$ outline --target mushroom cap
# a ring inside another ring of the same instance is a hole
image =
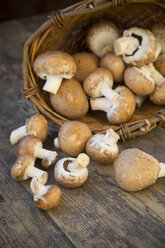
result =
[[[162,49],[161,53],[164,54],[165,52],[165,25],[157,24],[155,24],[152,28],[151,30],[152,32],[156,37],[156,38],[160,43],[162,47]]]
[[[49,96],[51,105],[55,111],[56,111],[60,114],[70,119],[75,119],[79,118],[83,116],[88,112],[89,106],[88,102],[87,97],[79,81],[73,78],[68,80],[64,80],[59,89],[57,93],[58,94],[50,94]]]
[[[18,156],[27,154],[31,156],[32,157],[34,157],[35,148],[36,146],[41,148],[42,147],[42,143],[40,139],[38,137],[32,136],[27,136],[20,140],[21,141],[17,144],[16,149],[16,155]]]
[[[121,56],[117,56],[112,52],[108,52],[110,53],[106,53],[101,59],[100,63],[100,67],[105,68],[111,71],[111,72],[113,76],[114,81],[117,82],[122,82],[124,78],[124,73],[125,65]]]
[[[68,158],[64,158],[58,161],[55,166],[54,173],[55,178],[58,183],[64,187],[69,188],[75,188],[80,186],[83,184],[84,184],[88,177],[88,169],[86,168],[82,168],[78,170],[73,171],[75,172],[70,172],[67,167],[69,163],[75,160],[75,159],[70,157]]]
[[[154,91],[155,87],[155,84],[153,79],[146,73],[145,75],[145,72],[134,66],[133,67],[129,67],[125,70],[124,75],[124,81],[127,86],[136,94],[138,95],[145,96],[150,94]],[[149,73],[150,75],[150,72]]]
[[[155,62],[155,66],[158,71],[164,76],[165,76],[165,54],[163,54],[159,56]]]
[[[125,37],[135,35],[141,39],[141,43],[139,40],[139,49],[136,51],[131,55],[123,55],[123,60],[126,62],[124,63],[131,64],[137,66],[142,66],[151,62],[152,62],[153,58],[154,58],[157,46],[157,42],[155,37],[149,30],[145,29],[137,28],[138,27],[134,27],[124,31],[123,36]]]
[[[113,145],[110,144],[105,142],[104,139],[105,135],[103,134],[96,134],[90,138],[87,143],[86,147],[86,151],[90,158],[101,164],[111,164],[115,159],[118,155],[119,152],[117,144],[113,144]]]
[[[116,104],[115,104],[111,107],[110,111],[107,112],[107,117],[109,121],[113,124],[120,124],[128,121],[132,116],[135,110],[136,104],[135,96],[134,95],[127,87],[123,86],[119,86],[113,91],[116,91],[119,95],[120,93],[120,97]]]
[[[76,70],[75,78],[81,82],[83,82],[83,81],[88,74],[92,71],[99,67],[99,60],[97,56],[91,53],[85,52],[81,52],[73,55],[73,60],[74,58],[77,68],[77,72]]]
[[[71,75],[74,76],[76,72],[76,65],[74,60],[72,57],[72,56],[65,52],[59,51],[49,51],[39,55],[35,60],[33,65],[33,69],[36,74],[42,79],[46,79],[47,75],[56,75],[63,76],[64,78]]]
[[[149,95],[151,101],[155,104],[160,105],[164,105],[165,103],[165,78],[163,78],[159,84],[155,87],[155,89],[150,96]]]
[[[111,89],[113,85],[113,78],[112,73],[108,70],[104,68],[99,68],[89,73],[85,79],[83,85],[85,91],[87,95],[89,95],[91,97],[100,97],[102,96],[102,92],[101,94],[100,90],[104,85],[106,86],[108,85]]]
[[[42,142],[46,139],[48,131],[48,126],[46,118],[42,115],[40,114],[36,114],[32,116],[26,121],[26,126],[27,132],[29,135],[36,136],[41,139]]]
[[[88,48],[95,54],[99,57],[102,57],[106,52],[113,51],[113,44],[116,38],[117,39],[119,37],[120,33],[117,27],[113,23],[106,21],[108,22],[103,22],[97,23],[91,26],[87,34],[86,40]]]
[[[159,163],[155,158],[148,154],[136,148],[131,148],[133,149],[128,149],[121,152],[114,162],[113,166],[114,170],[114,175],[117,182],[119,186],[125,190],[130,191],[137,191],[147,187],[152,184],[155,183],[158,177],[160,169]]]
[[[92,134],[88,126],[84,123],[83,123],[76,121],[71,121],[63,124],[60,128],[58,135],[58,140],[61,150],[66,154],[70,156],[75,157],[85,150],[85,147],[88,140],[92,135]]]
[[[40,196],[34,195],[34,202],[35,206],[41,209],[45,210],[49,210],[57,206],[61,199],[61,193],[62,195],[60,188],[55,185],[46,185],[43,194],[39,195]]]
[[[19,156],[14,164],[11,169],[11,175],[15,180],[20,181],[26,180],[29,177],[25,176],[25,172],[28,166],[34,166],[35,160],[34,162],[34,158],[26,154]]]

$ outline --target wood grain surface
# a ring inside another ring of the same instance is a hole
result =
[[[1,101],[0,114],[0,173],[1,177],[0,184],[0,247],[45,247],[66,248],[75,247],[79,248],[83,247],[96,248],[124,248],[129,247],[134,248],[165,248],[165,178],[158,179],[156,183],[144,190],[134,193],[129,193],[119,188],[114,179],[112,165],[106,166],[102,166],[92,161],[89,167],[89,177],[86,183],[82,187],[75,189],[65,189],[61,187],[62,193],[62,198],[60,204],[54,209],[46,212],[36,208],[33,203],[33,197],[29,187],[30,180],[23,182],[17,182],[12,179],[10,173],[11,167],[16,159],[15,152],[9,141],[10,132],[14,129],[24,124],[25,120],[36,112],[35,111],[31,102],[25,99],[21,90],[23,85],[22,80],[22,73],[21,69],[23,45],[32,32],[36,30],[46,19],[46,15],[39,16],[0,24],[0,97]],[[148,134],[125,143],[119,142],[120,151],[132,147],[136,147],[151,154],[161,162],[165,162],[165,128],[157,128]],[[53,144],[53,138],[57,136],[58,128],[49,123],[49,135],[43,147],[54,149]],[[48,182],[56,184],[54,177],[54,166],[48,169],[49,177]],[[58,159],[67,156],[59,152]],[[39,159],[36,166],[40,166]]]

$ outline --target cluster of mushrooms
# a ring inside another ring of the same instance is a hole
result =
[[[89,164],[91,159],[103,165],[113,164],[114,170],[114,174],[116,181],[121,188],[128,191],[138,191],[156,182],[157,178],[165,176],[165,164],[159,162],[150,155],[138,149],[127,149],[119,154],[119,149],[117,144],[119,137],[113,129],[108,129],[104,135],[99,133],[94,135],[93,136],[87,124],[76,121],[69,121],[64,123],[59,129],[58,136],[54,140],[54,145],[57,150],[61,149],[68,157],[60,159],[56,163],[56,159],[58,154],[55,150],[50,151],[42,147],[47,136],[48,128],[46,118],[39,114],[35,114],[26,121],[25,125],[18,128],[12,131],[10,137],[10,143],[16,147],[17,159],[11,169],[11,174],[14,179],[18,181],[23,181],[31,177],[30,188],[34,196],[34,202],[35,206],[44,210],[49,210],[57,206],[61,198],[61,191],[59,187],[55,185],[46,185],[48,178],[47,169],[55,164],[54,173],[55,181],[63,187],[70,188],[75,188],[80,186],[85,183],[88,177],[88,171],[87,167]],[[35,163],[37,158],[42,159],[41,163],[42,169],[36,168]]]
[[[128,121],[132,116],[136,107],[140,107],[148,95],[150,99],[154,104],[163,105],[165,102],[165,27],[158,25],[153,26],[151,30],[134,27],[124,30],[122,35],[117,27],[113,23],[106,21],[97,23],[90,27],[87,34],[86,41],[87,46],[90,52],[81,52],[71,55],[65,52],[59,51],[48,51],[37,56],[33,64],[33,69],[37,76],[46,81],[42,89],[49,93],[50,104],[55,111],[65,117],[74,120],[84,116],[88,112],[89,107],[94,111],[98,110],[106,112],[108,121],[113,124],[120,124]]]

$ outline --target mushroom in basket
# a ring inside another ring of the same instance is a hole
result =
[[[80,153],[77,158],[71,158],[73,157],[65,158],[64,158],[60,160],[56,163],[54,172],[55,178],[58,183],[64,187],[71,188],[75,188],[80,186],[83,184],[84,184],[88,177],[88,171],[87,167],[90,161],[89,157],[84,153]]]
[[[158,71],[164,76],[165,76],[165,54],[163,54],[159,56],[155,62],[155,66]]]
[[[32,136],[36,136],[41,139],[42,142],[46,139],[48,131],[48,126],[47,121],[44,116],[43,116],[40,114],[36,114],[32,116],[26,121],[25,125],[18,128],[12,131],[10,136],[10,140],[11,144],[15,144],[21,139],[26,136],[30,135]]]
[[[89,139],[86,146],[86,151],[90,158],[96,161],[101,164],[111,164],[115,159],[118,155],[119,151],[118,149],[117,142],[119,139],[119,137],[113,129],[108,129],[106,132],[106,134],[96,134]]]
[[[30,186],[31,190],[34,195],[34,202],[35,206],[43,210],[49,210],[53,208],[58,205],[61,199],[61,192],[60,188],[55,185],[42,185],[35,176],[31,181]]]
[[[165,52],[165,25],[155,24],[157,25],[154,25],[151,29],[152,32],[155,36],[161,47],[161,51],[160,54],[164,54]]]
[[[138,191],[151,185],[155,183],[158,178],[165,176],[165,164],[163,163],[159,163],[155,158],[148,154],[136,148],[131,148],[133,149],[128,149],[121,152],[114,162],[113,166],[114,170],[114,174],[116,181],[121,188],[128,191]]]

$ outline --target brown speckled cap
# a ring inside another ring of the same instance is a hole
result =
[[[149,96],[151,101],[155,104],[160,105],[164,105],[165,103],[165,79],[164,77],[161,81],[156,87],[152,94]]]
[[[23,155],[27,154],[33,157],[34,155],[34,148],[37,143],[38,143],[39,146],[42,147],[42,143],[40,139],[37,137],[31,136],[27,136],[20,140],[21,141],[17,144],[16,148],[16,152],[17,156]]]

